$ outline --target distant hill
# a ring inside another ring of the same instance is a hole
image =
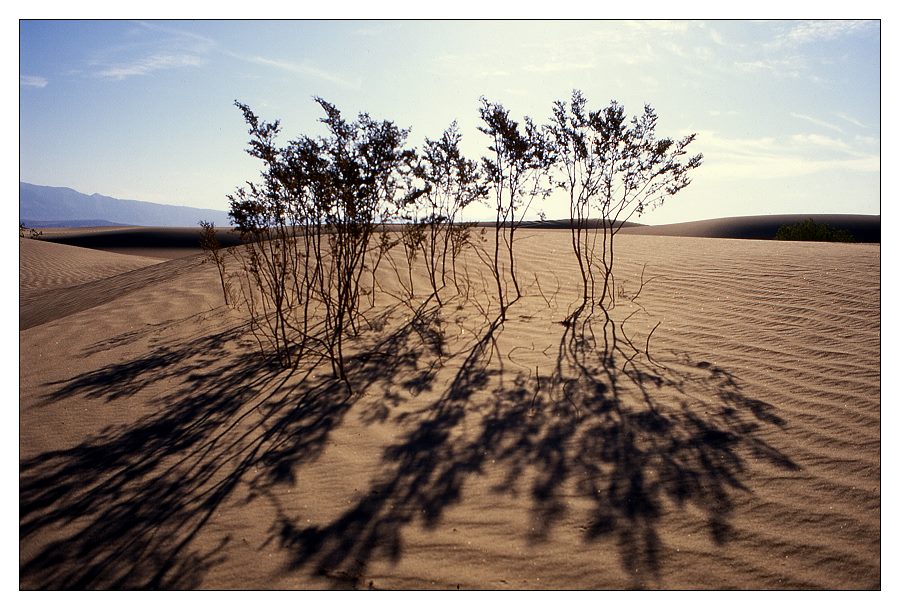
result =
[[[517,228],[526,229],[559,229],[570,230],[574,223],[569,219],[550,219],[546,220],[523,220]],[[585,220],[584,227],[590,229],[602,227],[600,221],[596,219]],[[489,228],[493,228],[497,223],[493,221],[478,221],[473,223],[475,226]],[[617,224],[623,228],[638,227],[646,226],[638,223],[627,221]]]
[[[787,215],[768,215],[733,217],[650,226],[642,226],[623,229],[623,233],[627,234],[744,239],[773,239],[779,228],[786,224],[795,224],[810,219],[820,224],[850,232],[858,242],[871,243],[880,243],[881,232],[880,215],[805,214],[791,214]]]
[[[810,218],[819,224],[850,232],[858,242],[869,243],[880,243],[881,228],[879,215],[807,214],[787,214],[731,217],[658,225],[647,225],[631,222],[623,223],[622,234],[743,239],[756,239],[763,240],[774,239],[779,228],[784,225],[800,223]],[[567,219],[540,221],[525,221],[519,227],[525,229],[570,229],[573,223]],[[600,227],[599,220],[592,219],[585,224],[591,229]],[[493,227],[494,222],[476,222],[476,226]]]
[[[87,195],[65,187],[42,186],[20,182],[20,220],[27,226],[43,227],[58,226],[109,226],[118,225],[164,227],[196,227],[200,220],[208,220],[219,226],[229,226],[229,218],[225,211],[129,200],[122,200],[97,194]]]
[[[115,223],[100,219],[66,220],[36,220],[25,218],[20,218],[20,223],[29,228],[49,228],[72,227],[80,228],[89,227],[125,227],[130,226],[122,223]]]

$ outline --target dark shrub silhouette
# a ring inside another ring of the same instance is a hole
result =
[[[283,367],[296,367],[304,356],[329,359],[335,375],[349,385],[345,368],[344,339],[359,332],[361,282],[367,257],[373,253],[370,243],[379,225],[399,217],[404,208],[420,194],[409,184],[416,153],[404,147],[408,132],[387,121],[377,121],[362,113],[355,122],[346,121],[335,106],[319,98],[315,98],[324,111],[328,135],[316,139],[304,135],[279,148],[275,141],[280,131],[279,122],[262,122],[246,105],[235,102],[243,113],[251,135],[249,153],[264,163],[260,184],[249,183],[230,196],[231,217],[246,244],[241,291],[262,348],[269,347]]]
[[[414,175],[423,183],[423,197],[419,200],[424,216],[421,220],[427,228],[425,238],[421,240],[420,247],[424,257],[433,295],[439,304],[441,303],[440,290],[447,286],[448,254],[455,277],[456,259],[462,250],[456,245],[463,244],[467,239],[468,227],[459,222],[460,212],[470,204],[487,196],[488,189],[478,169],[478,164],[462,155],[459,146],[462,137],[455,120],[438,140],[427,139]]]
[[[227,306],[231,305],[234,298],[230,296],[231,292],[231,285],[230,280],[226,271],[225,254],[217,237],[214,223],[206,221],[200,221],[199,223],[201,230],[200,244],[206,255],[207,259],[216,265],[219,276],[225,304]]]
[[[616,295],[613,272],[615,259],[614,238],[627,221],[662,205],[667,197],[674,195],[690,184],[689,172],[702,164],[702,155],[687,157],[687,147],[694,141],[696,133],[677,140],[656,136],[657,115],[651,105],[645,105],[641,115],[628,120],[623,106],[614,100],[604,108],[591,112],[582,93],[577,90],[572,93],[571,103],[555,101],[551,121],[547,129],[557,172],[556,181],[569,195],[573,250],[578,260],[582,280],[583,302],[570,317],[576,318],[588,303],[607,309],[614,306]],[[595,292],[597,283],[602,283],[599,295]]]
[[[495,223],[493,253],[490,259],[491,270],[497,287],[501,318],[505,319],[507,309],[511,303],[523,295],[516,275],[514,251],[515,232],[522,222],[536,197],[548,197],[552,189],[549,180],[549,173],[552,162],[548,155],[549,148],[544,138],[544,130],[526,116],[523,129],[509,115],[509,111],[501,104],[489,101],[482,96],[481,101],[480,116],[484,125],[478,129],[490,138],[489,150],[491,154],[482,158],[482,169],[494,195]],[[511,300],[507,293],[505,276],[501,261],[501,241],[508,261],[508,273],[515,291],[515,298]]]

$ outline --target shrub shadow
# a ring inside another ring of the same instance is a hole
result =
[[[20,587],[51,589],[144,588],[198,588],[209,569],[222,561],[230,536],[223,536],[212,550],[202,554],[192,550],[191,543],[213,514],[245,484],[252,495],[278,482],[292,482],[298,467],[320,456],[332,430],[339,426],[356,398],[330,376],[283,370],[270,361],[254,356],[244,325],[211,334],[198,333],[178,345],[158,344],[141,357],[107,366],[52,385],[44,400],[46,405],[75,395],[127,405],[127,400],[142,390],[163,388],[156,411],[129,425],[108,427],[74,447],[42,454],[20,461],[20,549],[30,547],[20,561]],[[421,374],[431,344],[418,337],[423,328],[440,328],[438,308],[423,306],[414,317],[352,357],[349,369],[361,393],[375,383],[394,388],[416,374],[416,385],[428,384]],[[118,337],[110,340],[119,346],[128,338]]]
[[[328,524],[307,526],[283,516],[272,530],[281,547],[291,552],[291,568],[311,567],[321,574],[340,573],[357,586],[364,586],[367,567],[375,559],[399,560],[403,552],[403,529],[414,523],[435,529],[448,508],[461,501],[467,478],[500,470],[502,479],[492,492],[529,497],[532,527],[522,535],[538,545],[566,518],[578,520],[585,544],[613,541],[631,588],[660,586],[661,546],[659,528],[667,499],[682,509],[689,503],[703,514],[708,535],[717,546],[727,544],[732,536],[730,517],[739,495],[751,493],[749,455],[790,471],[800,467],[764,439],[765,426],[785,427],[773,406],[745,395],[734,375],[684,354],[665,367],[647,358],[619,366],[612,355],[595,340],[588,326],[567,326],[560,340],[555,371],[549,376],[522,372],[510,375],[496,346],[503,323],[499,318],[490,324],[462,361],[452,381],[438,399],[419,412],[402,416],[408,432],[383,451],[383,475],[375,478],[361,500]],[[582,515],[568,515],[567,500],[573,489],[591,505]],[[569,583],[570,587],[583,588],[585,583]]]
[[[225,534],[211,550],[199,553],[191,543],[225,501],[267,495],[277,511],[268,543],[287,553],[286,570],[310,570],[329,579],[335,587],[363,587],[370,564],[377,560],[400,561],[405,550],[403,531],[412,525],[437,528],[449,507],[462,501],[466,481],[488,473],[500,480],[489,493],[525,495],[533,528],[522,536],[539,545],[561,524],[577,521],[584,544],[614,547],[633,588],[659,586],[663,555],[660,525],[671,505],[699,510],[711,541],[724,546],[732,538],[731,513],[742,494],[752,493],[752,460],[761,459],[787,471],[799,468],[790,458],[766,441],[767,431],[787,425],[773,406],[746,395],[734,374],[685,354],[659,362],[648,357],[617,361],[608,341],[596,341],[589,324],[564,326],[555,360],[551,354],[546,373],[508,370],[497,344],[505,322],[486,318],[468,343],[451,353],[441,308],[427,301],[399,325],[373,324],[381,329],[347,360],[354,393],[329,376],[281,370],[263,359],[247,356],[243,326],[194,336],[177,345],[155,345],[147,355],[55,383],[46,396],[48,403],[75,396],[119,402],[151,387],[164,387],[156,412],[126,426],[111,427],[69,449],[44,453],[20,462],[20,546],[31,549],[19,566],[22,588],[198,588],[211,568],[225,560],[231,538]],[[276,484],[295,484],[302,465],[320,458],[330,436],[355,406],[363,424],[394,419],[404,432],[382,453],[382,463],[359,500],[330,522],[298,523],[284,499],[268,492]],[[450,383],[421,409],[400,408],[410,393],[435,392],[436,374],[444,367],[453,367]],[[564,499],[574,490],[583,501],[575,516]]]

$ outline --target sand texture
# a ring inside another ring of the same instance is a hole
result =
[[[608,347],[601,314],[590,324],[561,324],[578,300],[577,267],[566,230],[523,230],[518,243],[517,269],[524,293],[501,323],[486,268],[470,253],[460,264],[463,294],[448,286],[443,307],[423,298],[428,284],[420,267],[415,274],[416,298],[398,298],[407,275],[383,266],[375,305],[365,311],[368,322],[347,350],[352,393],[331,377],[329,366],[285,372],[259,357],[243,313],[224,307],[216,269],[196,254],[162,262],[22,240],[20,370],[20,587],[27,588],[721,589],[868,589],[881,587],[880,342],[880,247],[875,244],[833,244],[619,235],[616,307],[609,314],[619,324],[612,366],[599,357]]]
[[[19,239],[20,264],[19,269],[20,279],[19,283],[21,292],[73,286],[95,280],[113,276],[118,274],[161,262],[161,259],[138,256],[118,255],[91,249],[62,245],[34,239]]]

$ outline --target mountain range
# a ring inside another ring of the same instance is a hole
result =
[[[20,182],[20,222],[29,227],[41,227],[64,226],[70,227],[126,225],[131,226],[176,227],[196,227],[201,219],[226,228],[230,224],[227,211],[118,199],[98,194],[87,195],[66,187],[43,186]]]
[[[98,194],[86,195],[70,188],[43,186],[20,182],[20,222],[31,228],[54,227],[92,227],[115,226],[158,227],[182,227],[197,228],[200,220],[213,222],[217,227],[226,228],[232,223],[225,211],[112,198]],[[743,239],[773,239],[779,227],[811,219],[818,223],[850,232],[859,242],[880,243],[880,215],[816,214],[784,214],[723,218],[651,226],[627,222],[623,232],[636,234]],[[525,221],[520,228],[567,229],[572,225],[570,220]],[[190,232],[190,244],[194,246],[195,234]],[[482,227],[494,226],[488,222],[479,222]]]

